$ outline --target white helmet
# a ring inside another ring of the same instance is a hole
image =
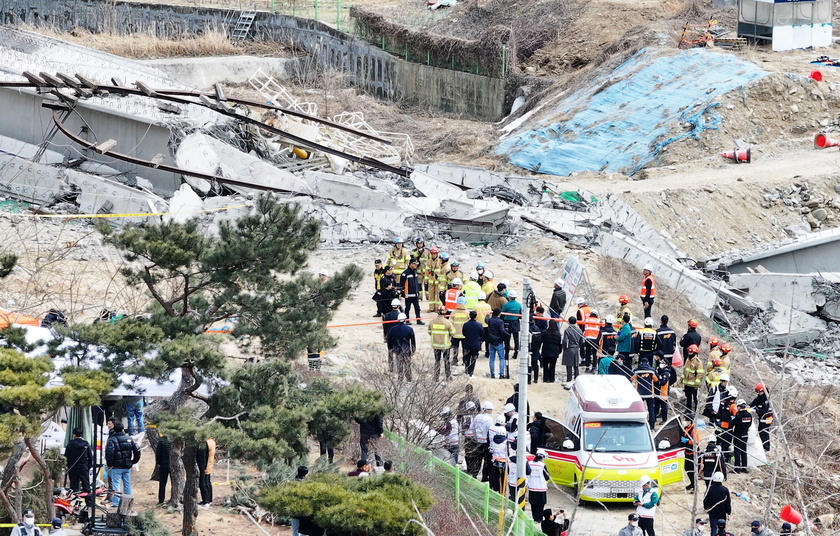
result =
[[[508,403],[504,406],[503,411],[505,413],[507,413],[516,411],[516,407],[511,403]]]
[[[646,317],[644,320],[644,325],[647,326],[653,326],[654,324],[654,322],[652,318],[650,317]]]
[[[653,266],[650,264],[646,264],[645,266],[644,264],[643,270],[648,271],[652,273],[653,271]]]
[[[561,279],[557,279],[554,281],[554,285],[555,285],[562,289],[565,285],[564,286],[564,281]]]
[[[397,318],[398,320],[398,321],[402,322],[406,320],[407,320],[407,316],[403,313],[399,313]]]
[[[586,302],[585,301],[584,299],[579,297],[579,298],[576,299],[576,304],[578,305],[582,305]]]
[[[598,311],[594,309],[593,309],[591,310],[590,311],[590,316],[598,317],[599,315]]]
[[[510,290],[508,293],[508,297],[511,298],[516,298],[518,295],[516,291],[514,290]]]
[[[606,323],[609,324],[614,324],[616,321],[614,316],[610,315],[608,315],[605,320]]]
[[[730,379],[729,374],[725,373],[721,373],[719,377],[719,381],[729,381]]]
[[[321,269],[318,274],[320,276],[329,276],[329,272],[325,269]]]
[[[467,401],[465,405],[465,409],[469,411],[470,410],[474,410],[476,407],[475,403],[471,401]]]
[[[505,279],[502,279],[500,282],[500,283],[505,285],[505,287],[509,287],[510,285],[510,284],[509,280]]]
[[[448,406],[444,406],[440,411],[440,415],[446,415],[450,413],[451,411],[449,407]]]
[[[647,475],[642,475],[640,478],[640,484],[643,485],[651,483],[651,478]]]
[[[548,456],[547,452],[543,449],[541,448],[537,449],[537,450],[535,455],[537,459],[543,459],[548,457]]]
[[[489,270],[485,270],[484,274],[485,278],[492,280],[494,276],[494,274],[493,272]]]
[[[494,405],[492,401],[486,401],[482,403],[482,409],[485,410],[494,410]]]
[[[744,408],[747,404],[745,400],[743,399],[739,399],[736,401],[736,405],[740,407],[743,406]]]
[[[728,392],[731,397],[738,397],[738,393],[737,388],[733,386],[729,386],[728,388]]]
[[[474,271],[470,273],[470,279],[475,280],[477,280],[479,276],[478,277],[478,273]]]
[[[724,480],[724,475],[721,471],[716,471],[712,476],[711,482],[715,482],[722,483]]]
[[[503,415],[497,415],[495,421],[495,422],[497,425],[501,425],[505,423],[505,416]]]
[[[460,278],[456,278],[451,281],[453,286],[455,285],[459,285],[459,286],[463,284]]]
[[[392,298],[391,305],[393,307],[397,307],[401,305],[401,303],[399,299],[398,298],[394,298],[393,300]]]
[[[479,292],[478,297],[479,300],[484,300],[487,298],[486,293],[482,292]]]

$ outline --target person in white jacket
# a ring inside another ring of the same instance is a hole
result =
[[[656,508],[659,502],[659,495],[653,485],[651,478],[644,474],[640,479],[641,489],[635,497],[634,502],[639,519],[639,527],[645,536],[655,536],[654,523]]]

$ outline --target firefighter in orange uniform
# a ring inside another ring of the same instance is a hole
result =
[[[644,310],[643,318],[653,317],[651,313],[656,293],[656,285],[655,280],[652,274],[653,268],[651,264],[646,264],[643,269],[643,278],[640,291],[640,296]]]

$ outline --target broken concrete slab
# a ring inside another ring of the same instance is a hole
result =
[[[813,313],[817,311],[817,299],[813,283],[817,274],[806,274],[747,273],[743,274],[731,274],[729,284],[734,288],[746,291],[753,302],[766,304],[774,300],[779,300],[800,311],[808,313]]]
[[[390,241],[397,237],[412,235],[413,228],[405,224],[408,215],[398,210],[368,209],[360,210],[346,207],[316,203],[312,203],[311,208],[305,211],[322,221],[321,236],[322,241],[337,243],[346,242],[360,243],[365,242]]]
[[[255,194],[262,190],[259,186],[309,195],[313,193],[312,188],[304,181],[287,171],[279,169],[256,157],[245,153],[208,135],[194,132],[183,140],[176,151],[176,163],[180,168],[201,173],[220,176],[234,180],[255,185],[255,189],[237,185],[225,185],[232,190],[244,194]],[[187,183],[205,195],[216,187],[206,180],[194,177],[184,176]]]
[[[184,84],[202,89],[211,87],[216,83],[225,82],[235,84],[242,84],[247,83],[257,68],[269,73],[275,77],[285,79],[289,77],[298,59],[246,56],[221,56],[201,58],[168,58],[148,60],[144,60],[140,62],[155,69]]]
[[[131,187],[114,181],[72,170],[66,170],[67,182],[79,191],[77,202],[83,214],[124,214],[128,216],[108,218],[109,223],[120,225],[124,223],[155,223],[160,221],[160,216],[145,216],[141,214],[152,214],[166,212],[169,204],[162,198],[154,194]]]
[[[668,241],[642,217],[616,195],[609,194],[603,198],[592,211],[595,216],[593,223],[612,230],[620,231],[647,245],[661,255],[679,258],[687,256],[673,244]]]
[[[51,205],[71,192],[65,177],[66,170],[33,162],[13,155],[0,153],[0,193],[11,196],[19,200],[39,204]]]
[[[511,216],[521,218],[526,217],[542,226],[549,228],[556,234],[567,236],[585,236],[591,231],[590,218],[586,213],[542,208],[538,211],[531,208],[515,207],[511,209]]]
[[[182,224],[195,217],[200,211],[204,209],[204,205],[201,199],[190,186],[186,183],[181,186],[169,200],[169,214],[163,217],[163,222],[173,222]]]
[[[710,259],[708,264],[723,263],[731,273],[745,273],[760,266],[771,272],[796,274],[837,271],[831,260],[840,257],[840,228],[830,228],[793,241],[787,240],[764,244],[758,247],[735,251]]]
[[[370,188],[366,185],[364,180],[357,177],[338,175],[314,171],[303,171],[302,177],[310,186],[314,195],[324,199],[328,199],[340,205],[345,205],[360,209],[369,208],[379,208],[384,209],[393,207],[393,200],[391,194]]]
[[[770,304],[775,312],[770,320],[765,322],[770,332],[765,338],[768,345],[779,346],[784,346],[788,344],[809,344],[822,336],[827,328],[827,322],[774,300]]]
[[[449,199],[466,199],[466,195],[462,189],[421,171],[415,170],[410,177],[415,187],[428,198]]]

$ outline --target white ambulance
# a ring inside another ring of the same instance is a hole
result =
[[[628,379],[618,375],[584,375],[577,378],[573,384],[565,411],[559,420],[547,417],[544,436],[538,441],[549,455],[545,462],[553,481],[558,484],[572,487],[582,500],[608,502],[632,501],[638,489],[639,477],[648,475],[660,485],[681,481],[684,462],[684,450],[681,444],[682,428],[676,417],[670,420],[655,434],[649,429],[647,406]]]

